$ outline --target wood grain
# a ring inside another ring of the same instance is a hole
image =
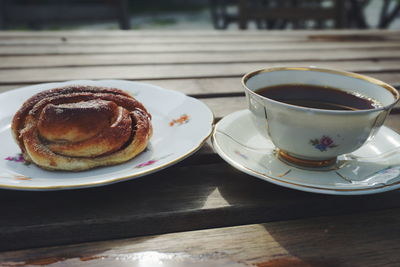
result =
[[[17,262],[24,263],[54,260],[61,262],[69,259],[80,258],[93,259],[115,255],[135,255],[134,253],[154,251],[165,253],[182,253],[203,258],[221,258],[260,267],[274,267],[339,266],[397,266],[400,262],[400,254],[394,251],[400,249],[400,232],[398,228],[400,221],[400,209],[389,210],[336,216],[327,216],[276,222],[185,232],[93,243],[89,243],[64,247],[56,247],[0,253],[0,260],[3,264]],[[85,262],[81,261],[82,266],[88,266]]]
[[[216,96],[219,94],[225,94],[228,96],[232,94],[237,94],[242,93],[243,95],[244,90],[241,84],[241,76],[238,76],[229,78],[218,77],[210,78],[206,77],[198,78],[165,79],[150,80],[144,79],[139,82],[147,83],[163,87],[164,88],[179,91],[192,96],[204,98]],[[367,75],[396,86],[400,86],[400,73],[392,72],[388,73],[380,72],[372,72],[367,74]],[[36,83],[19,84],[18,82],[7,85],[2,85],[0,80],[0,92],[4,92],[10,90],[36,84]]]
[[[399,207],[399,191],[388,192],[384,194],[361,196],[331,196],[307,193],[283,188],[260,180],[237,171],[225,163],[171,168],[163,172],[126,182],[98,188],[52,192],[18,192],[1,190],[1,207],[3,215],[0,219],[0,250],[10,250],[33,247],[66,244],[172,232],[229,226],[328,215],[346,214]]]
[[[228,39],[243,40],[243,38],[253,38],[257,40],[267,40],[271,41],[280,40],[292,40],[296,41],[303,40],[316,39],[321,41],[352,40],[364,41],[379,37],[379,40],[398,40],[400,37],[395,34],[399,31],[394,30],[370,29],[361,31],[356,29],[336,30],[310,30],[292,31],[270,30],[266,32],[254,30],[243,31],[237,32],[238,31],[198,30],[194,31],[190,30],[175,31],[155,30],[148,31],[142,30],[138,31],[102,30],[98,30],[94,31],[90,30],[68,31],[42,31],[38,32],[10,31],[6,31],[0,32],[0,40],[27,40],[32,42],[36,42],[44,40],[61,40],[61,38],[74,38],[83,42],[92,40],[106,42],[115,42],[115,40],[119,40],[124,43],[126,39],[134,38],[136,40],[149,40],[161,42],[167,40],[186,40],[187,43],[191,40],[204,40],[219,41]]]
[[[88,67],[79,67],[71,68],[67,67],[53,68],[29,69],[22,69],[0,70],[0,84],[23,83],[35,83],[85,79],[119,79],[138,80],[161,79],[176,79],[222,77],[240,77],[248,72],[268,67],[280,67],[284,65],[280,62],[258,63],[200,64],[157,65],[129,66],[110,66]],[[360,62],[356,61],[344,61],[338,62],[329,60],[321,62],[306,61],[300,62],[285,62],[284,66],[316,66],[326,68],[342,69],[350,71],[368,74],[369,73],[400,73],[400,68],[398,62],[391,60],[382,60],[378,62],[374,62],[373,60]]]
[[[273,51],[266,51],[261,53],[256,51],[243,51],[227,53],[209,52],[166,53],[157,53],[145,52],[137,54],[128,53],[114,54],[89,54],[77,56],[64,54],[58,55],[11,56],[4,56],[0,62],[0,69],[19,68],[34,68],[57,67],[99,66],[118,66],[122,65],[127,66],[137,65],[166,64],[211,63],[227,63],[271,62],[273,63],[278,61],[283,63],[287,62],[304,61],[343,61],[347,60],[368,61],[395,60],[399,58],[400,52],[398,48],[378,50],[371,54],[370,49],[359,49],[355,50],[343,49],[337,48],[334,54],[330,51],[320,51],[318,54],[313,51],[287,51],[284,53],[277,53]]]
[[[84,54],[111,54],[134,53],[156,53],[175,52],[179,53],[186,52],[217,52],[221,53],[232,52],[238,52],[251,50],[260,52],[269,51],[281,52],[297,50],[297,51],[312,50],[318,51],[322,50],[343,49],[352,49],[356,50],[361,49],[400,49],[400,42],[370,42],[362,43],[358,42],[316,43],[312,42],[306,43],[289,43],[285,42],[275,45],[268,46],[264,43],[249,43],[245,44],[241,43],[219,43],[207,45],[208,44],[177,44],[173,45],[157,44],[121,44],[108,46],[90,45],[83,46],[79,45],[41,46],[28,46],[24,45],[0,46],[0,55],[44,55],[48,54],[52,55],[67,54],[81,55]]]

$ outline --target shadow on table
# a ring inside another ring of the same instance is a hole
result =
[[[332,196],[301,192],[277,186],[245,174],[224,163],[184,166],[166,169],[161,172],[128,181],[101,187],[76,190],[41,192],[32,192],[1,190],[0,205],[2,212],[0,219],[0,250],[9,250],[85,242],[127,238],[211,228],[280,221],[341,214],[347,214],[399,207],[399,191],[394,191],[376,195],[360,196]]]
[[[38,192],[1,190],[0,197],[0,206],[2,213],[0,220],[0,250],[10,250],[23,248],[55,245],[141,236],[178,231],[192,230],[202,225],[204,215],[201,210],[208,196],[215,188],[214,180],[207,178],[207,170],[201,171],[192,177],[188,177],[187,167],[168,169],[161,172],[124,182],[101,187],[74,190]]]
[[[259,263],[255,265],[259,267],[274,266],[278,261],[282,264],[276,266],[328,266],[366,266],[372,263],[383,266],[390,262],[400,262],[400,255],[397,253],[393,253],[393,249],[397,248],[400,241],[400,233],[397,226],[400,222],[399,216],[392,211],[387,210],[385,211],[362,213],[356,213],[349,215],[333,217],[329,216],[264,224],[267,235],[273,239],[284,253],[278,260],[272,260]],[[286,261],[286,265],[281,263]]]
[[[257,263],[257,267],[278,266],[360,266],[360,262],[368,263],[369,258],[364,256],[370,252],[372,257],[386,257],[390,246],[399,243],[400,234],[398,229],[399,217],[394,215],[389,209],[399,207],[400,191],[397,190],[380,194],[355,196],[341,196],[317,194],[298,191],[278,186],[247,175],[242,174],[232,169],[231,183],[222,185],[218,189],[223,197],[237,213],[242,214],[241,224],[262,223],[269,237],[275,241],[282,251],[282,255],[273,260]],[[399,261],[400,256],[390,254],[390,258]],[[230,220],[237,220],[233,215]],[[383,249],[380,251],[376,251],[378,247]],[[232,224],[239,223],[232,221]]]

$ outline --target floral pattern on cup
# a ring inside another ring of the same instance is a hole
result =
[[[177,125],[179,126],[180,125],[188,123],[190,119],[189,115],[185,114],[182,114],[179,118],[171,120],[169,124],[169,126],[172,126],[170,127]]]
[[[336,145],[331,137],[325,135],[318,139],[317,138],[315,139],[310,140],[310,144],[314,146],[315,148],[320,150],[321,152],[326,151],[327,151],[328,148],[334,148],[338,146],[339,145]]]

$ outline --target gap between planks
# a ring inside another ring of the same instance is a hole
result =
[[[107,55],[95,55],[89,56],[87,55],[78,57],[69,55],[55,56],[46,56],[2,57],[0,64],[0,70],[36,69],[59,68],[93,67],[106,66],[110,67],[133,66],[166,65],[175,66],[173,65],[226,64],[249,63],[264,63],[266,64],[279,62],[283,64],[292,63],[298,63],[306,61],[320,62],[324,62],[328,61],[332,62],[353,61],[362,61],[378,62],[383,60],[388,61],[399,61],[400,57],[392,56],[400,51],[390,51],[386,50],[381,53],[376,53],[372,56],[368,52],[358,53],[349,53],[345,55],[341,54],[341,57],[335,57],[330,53],[323,54],[319,53],[317,57],[311,55],[285,53],[284,57],[280,57],[274,54],[264,53],[263,54],[255,53],[249,56],[237,54],[235,56],[229,55],[220,55],[222,54],[213,55],[209,53],[200,53],[195,55],[190,55],[164,54],[157,56],[153,54],[143,55],[145,54],[136,55],[128,54],[118,57]]]
[[[113,54],[122,54],[129,53],[133,54],[150,53],[156,54],[169,53],[223,53],[234,53],[247,51],[264,52],[306,51],[332,51],[332,49],[347,49],[351,50],[368,49],[378,50],[391,49],[396,49],[400,48],[400,42],[325,42],[321,43],[311,42],[305,43],[296,43],[268,44],[249,43],[245,45],[234,43],[229,45],[216,43],[211,45],[197,44],[166,45],[150,44],[136,45],[100,46],[61,46],[57,47],[29,46],[0,46],[0,56],[13,56],[22,55],[26,56],[37,55],[61,55],[66,54],[70,55]]]

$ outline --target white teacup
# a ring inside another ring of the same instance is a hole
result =
[[[280,158],[294,164],[309,167],[324,167],[335,163],[337,156],[355,151],[374,135],[383,123],[392,108],[400,98],[397,90],[388,84],[370,77],[348,72],[310,67],[283,67],[279,68],[264,69],[248,73],[242,79],[248,102],[248,106],[253,115],[254,122],[257,128],[263,135],[268,136],[278,149]],[[268,87],[287,84],[298,85],[308,85],[335,88],[368,99],[372,99],[381,104],[377,107],[359,110],[332,110],[299,106],[278,101],[262,96],[255,91]]]

